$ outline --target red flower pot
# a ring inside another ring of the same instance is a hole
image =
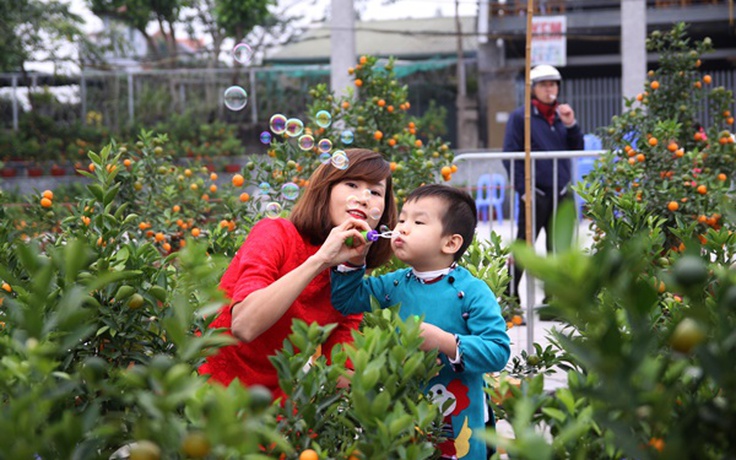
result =
[[[55,165],[54,164],[51,168],[50,172],[52,176],[62,176],[66,175],[66,169],[62,167]]]
[[[5,168],[0,169],[0,177],[12,177],[16,176],[17,172],[15,168],[7,167],[3,167]]]
[[[32,166],[27,168],[28,176],[31,177],[38,177],[43,175],[43,169],[40,167],[36,166]]]

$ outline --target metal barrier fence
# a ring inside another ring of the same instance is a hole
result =
[[[30,109],[29,93],[40,97],[45,90],[50,92],[62,103],[74,107],[65,109],[58,104],[34,104],[34,110],[53,111],[54,118],[87,120],[90,112],[100,114],[104,124],[116,132],[134,122],[146,126],[153,126],[163,115],[188,111],[203,114],[204,120],[214,116],[223,121],[254,123],[286,107],[293,107],[294,113],[299,115],[310,100],[309,89],[320,83],[329,83],[329,65],[312,65],[296,67],[265,67],[241,69],[174,69],[131,72],[112,72],[90,71],[75,76],[53,75],[32,75],[24,81],[21,74],[0,74],[0,127],[18,129],[19,111]],[[594,132],[601,127],[609,125],[612,117],[622,113],[621,78],[617,77],[573,78],[562,80],[560,99],[572,105],[583,132]],[[222,99],[224,90],[235,83],[247,89],[250,99],[248,105],[242,112],[233,112],[225,109]],[[736,93],[736,69],[710,71],[715,86],[722,86]],[[711,125],[707,96],[700,104],[697,118],[705,126]],[[524,85],[522,81],[517,81],[517,101],[523,101]],[[736,101],[731,110],[736,113]],[[78,113],[67,113],[70,109]]]
[[[516,160],[525,158],[525,152],[502,152],[474,151],[461,153],[454,158],[455,163],[459,166],[455,180],[470,193],[474,196],[479,177],[484,173],[501,174],[506,178],[505,189],[505,196],[509,198],[507,205],[509,218],[508,222],[509,231],[513,238],[517,226],[514,211],[516,196],[514,178],[514,161],[510,161],[510,171],[506,171],[502,164],[502,160]],[[582,181],[582,176],[578,159],[584,158],[591,159],[597,159],[606,150],[580,150],[578,151],[563,151],[531,152],[532,160],[553,160],[554,188],[557,189],[560,184],[556,184],[558,160],[563,159],[573,159],[572,180],[573,184]],[[535,279],[526,272],[526,309],[525,313],[527,325],[527,353],[533,353],[534,333]],[[532,189],[535,189],[535,162],[532,161]],[[555,196],[553,204],[556,212],[558,202]],[[535,225],[533,209],[532,214],[532,229]],[[536,244],[535,235],[531,244]]]
[[[206,121],[214,117],[222,121],[256,123],[259,115],[272,114],[286,107],[294,107],[295,114],[302,112],[310,100],[309,89],[320,83],[329,83],[329,66],[325,65],[295,67],[279,67],[236,69],[175,69],[128,72],[87,71],[78,75],[33,75],[24,80],[20,74],[0,74],[0,103],[3,108],[0,118],[0,127],[18,129],[19,112],[31,110],[53,111],[54,118],[62,117],[70,121],[79,120],[90,123],[90,113],[101,118],[103,124],[115,132],[134,124],[151,126],[174,113],[194,112]],[[223,97],[224,90],[233,84],[246,88],[249,98],[247,108],[241,111],[231,111],[224,108]],[[43,93],[52,94],[59,103],[49,103]],[[31,104],[30,97],[38,98],[45,103]]]

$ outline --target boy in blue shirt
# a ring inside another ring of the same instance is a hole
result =
[[[424,350],[437,349],[444,365],[438,375],[431,379],[426,392],[442,407],[447,400],[453,401],[445,411],[445,420],[451,428],[446,442],[439,446],[443,458],[474,460],[487,459],[485,444],[472,436],[483,429],[490,416],[484,390],[484,374],[502,370],[508,361],[510,349],[506,327],[497,299],[485,282],[472,276],[470,272],[456,264],[473,239],[477,220],[475,201],[465,192],[445,185],[433,184],[420,187],[409,195],[400,214],[392,244],[395,256],[411,267],[377,277],[367,277],[358,257],[334,268],[331,277],[333,306],[343,314],[370,311],[370,297],[375,297],[383,308],[400,304],[399,313],[403,320],[423,315],[422,333]],[[335,229],[335,238],[345,240],[356,235],[356,228]],[[335,256],[334,265],[346,259]]]

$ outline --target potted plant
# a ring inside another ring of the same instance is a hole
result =
[[[27,175],[30,177],[38,177],[43,175],[44,173],[43,169],[38,163],[34,162],[28,164],[27,171]]]
[[[54,163],[51,167],[50,172],[52,176],[62,176],[66,175],[66,168],[63,167],[58,165],[59,164]]]
[[[0,177],[6,177],[4,178],[12,177],[16,176],[17,172],[18,171],[14,168],[9,166],[3,166],[0,166]]]

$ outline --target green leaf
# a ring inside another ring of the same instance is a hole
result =
[[[101,185],[97,183],[92,183],[94,184],[88,184],[87,187],[88,189],[99,202],[103,202],[104,195],[104,191]]]
[[[553,250],[556,252],[564,252],[570,250],[578,224],[574,200],[564,200],[559,206],[556,214],[554,218],[552,235],[553,239]]]
[[[543,413],[562,423],[564,423],[567,417],[565,413],[558,409],[550,407],[545,407],[541,409]]]

